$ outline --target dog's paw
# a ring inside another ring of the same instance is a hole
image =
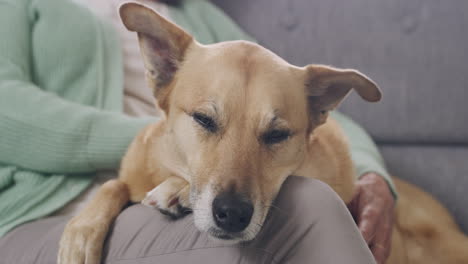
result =
[[[181,178],[173,176],[169,178],[148,193],[141,203],[146,206],[158,209],[161,213],[167,215],[173,219],[177,219],[182,217],[192,212],[190,203],[189,198],[190,186],[188,182]]]
[[[99,264],[101,261],[101,253],[107,230],[106,225],[96,221],[90,221],[85,217],[76,216],[68,222],[62,235],[59,246],[59,252],[57,262],[59,264]]]

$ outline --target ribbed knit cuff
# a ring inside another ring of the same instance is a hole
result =
[[[119,167],[120,162],[127,150],[130,144],[140,131],[149,124],[158,122],[160,118],[150,117],[136,118],[123,115],[124,114],[111,113],[108,117],[99,119],[93,121],[90,127],[89,137],[87,151],[87,155],[90,166],[98,170],[107,169],[115,169]]]
[[[398,198],[398,194],[395,186],[393,181],[392,181],[391,177],[382,163],[377,162],[374,156],[362,153],[359,153],[355,150],[353,154],[353,158],[360,161],[361,167],[359,164],[355,164],[356,166],[356,174],[358,178],[359,178],[369,173],[375,173],[383,177],[387,183],[392,194],[395,200],[399,199]]]

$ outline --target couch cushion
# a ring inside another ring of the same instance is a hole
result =
[[[468,212],[467,208],[468,200],[467,194],[468,178],[468,147],[440,146],[406,146],[384,145],[381,148],[389,170],[392,174],[404,179],[421,187],[432,194],[453,213],[457,221],[465,232],[468,233]]]
[[[423,1],[389,0],[385,1],[363,0],[254,0],[214,0],[243,27],[263,44],[293,63],[299,65],[314,63],[330,64],[339,67],[357,68],[375,80],[383,88],[384,100],[378,104],[366,104],[356,96],[351,96],[342,106],[343,110],[369,129],[372,135],[380,142],[416,142],[457,143],[468,142],[468,109],[465,105],[468,98],[468,48],[468,18],[465,14],[468,9],[468,1],[453,1],[427,0]]]

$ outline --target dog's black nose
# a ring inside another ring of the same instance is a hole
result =
[[[249,225],[254,209],[251,203],[245,201],[238,197],[238,196],[227,194],[225,195],[221,195],[215,198],[212,205],[213,211],[213,215],[216,225],[225,231],[230,232],[238,232],[242,231]]]

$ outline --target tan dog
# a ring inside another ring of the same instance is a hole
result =
[[[160,107],[166,115],[164,120],[143,130],[131,145],[122,163],[119,179],[110,181],[103,185],[94,199],[82,212],[68,223],[60,243],[59,264],[99,263],[103,242],[110,224],[129,200],[153,206],[174,217],[183,216],[189,208],[193,208],[196,227],[216,238],[235,241],[246,241],[254,238],[268,213],[268,209],[285,179],[290,175],[317,178],[329,184],[348,203],[353,195],[354,169],[348,153],[345,139],[336,123],[326,117],[353,88],[363,99],[373,102],[381,100],[381,93],[374,83],[359,72],[352,70],[342,70],[320,65],[297,67],[289,64],[271,52],[255,44],[241,41],[227,42],[205,46],[198,43],[188,34],[150,9],[136,3],[128,3],[121,6],[120,13],[125,25],[130,31],[137,31],[149,82]],[[411,185],[395,179],[400,196],[397,206],[391,256],[388,263],[400,264],[409,263],[468,263],[468,240],[459,230],[454,221],[444,208],[427,194]]]

